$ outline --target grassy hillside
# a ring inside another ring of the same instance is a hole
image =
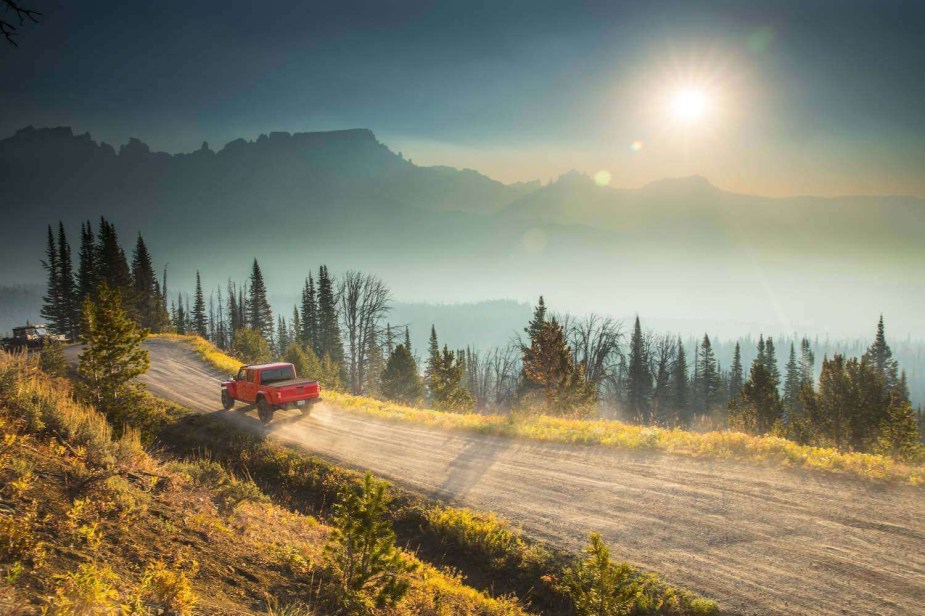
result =
[[[31,362],[0,354],[0,475],[0,571],[5,581],[0,587],[0,613],[96,614],[100,613],[307,614],[329,613],[330,598],[322,593],[330,575],[321,557],[331,528],[268,497],[247,477],[229,472],[225,466],[207,458],[191,456],[182,461],[151,456],[142,448],[139,432],[130,428],[117,438],[103,414],[74,401],[69,383],[42,375]],[[407,576],[411,589],[403,601],[387,614],[526,614],[515,600],[495,599],[464,585],[457,575],[423,563],[411,553],[403,554],[416,568]]]
[[[653,451],[680,455],[726,459],[841,474],[869,480],[897,481],[917,485],[925,484],[925,465],[907,464],[887,456],[863,453],[842,452],[835,449],[806,446],[775,436],[754,436],[732,431],[710,432],[704,433],[629,424],[608,420],[584,420],[544,416],[514,414],[510,416],[449,413],[412,407],[330,391],[324,393],[326,399],[346,411],[394,421],[412,422],[442,429],[470,431],[512,437]],[[205,361],[230,374],[237,371],[241,364],[201,338],[176,336],[192,346]]]

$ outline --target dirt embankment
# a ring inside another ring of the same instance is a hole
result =
[[[347,466],[367,469],[405,486],[459,505],[494,511],[523,526],[528,533],[569,549],[578,549],[589,531],[598,530],[615,548],[616,556],[662,574],[669,580],[719,601],[725,611],[744,614],[914,614],[925,605],[925,492],[915,487],[874,484],[824,475],[668,455],[650,455],[599,447],[579,447],[437,431],[350,415],[322,402],[307,419],[296,412],[281,413],[265,428],[252,414],[220,412],[218,379],[223,377],[181,344],[168,340],[152,340],[146,344],[151,352],[152,368],[143,378],[152,392],[200,412],[217,412],[240,425]]]

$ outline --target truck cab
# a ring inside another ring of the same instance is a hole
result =
[[[275,411],[283,409],[300,409],[304,415],[308,415],[312,405],[320,401],[321,385],[315,380],[298,378],[293,364],[279,362],[242,366],[233,379],[222,382],[221,398],[224,410],[231,410],[237,401],[257,406],[258,416],[263,423],[269,423]]]

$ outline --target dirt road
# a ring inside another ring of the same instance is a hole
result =
[[[456,504],[494,511],[522,525],[529,534],[577,551],[590,530],[600,531],[619,557],[664,575],[671,581],[718,600],[726,612],[740,614],[923,614],[925,609],[925,492],[920,488],[874,485],[812,473],[800,473],[668,455],[643,455],[600,447],[567,446],[430,430],[407,424],[383,422],[347,414],[325,403],[316,406],[310,418],[302,418],[298,412],[280,412],[265,429],[250,415],[220,412],[218,378],[223,377],[179,343],[155,339],[146,344],[151,352],[151,369],[143,378],[153,393],[202,412],[219,412],[230,420],[283,442],[350,466],[365,469],[423,493]]]

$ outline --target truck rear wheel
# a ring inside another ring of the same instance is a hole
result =
[[[274,413],[273,409],[270,405],[265,398],[260,398],[257,404],[258,416],[261,422],[265,424],[269,423],[272,419]]]
[[[228,392],[227,390],[223,389],[222,392],[221,397],[223,408],[227,411],[232,409],[235,405],[235,401]]]

